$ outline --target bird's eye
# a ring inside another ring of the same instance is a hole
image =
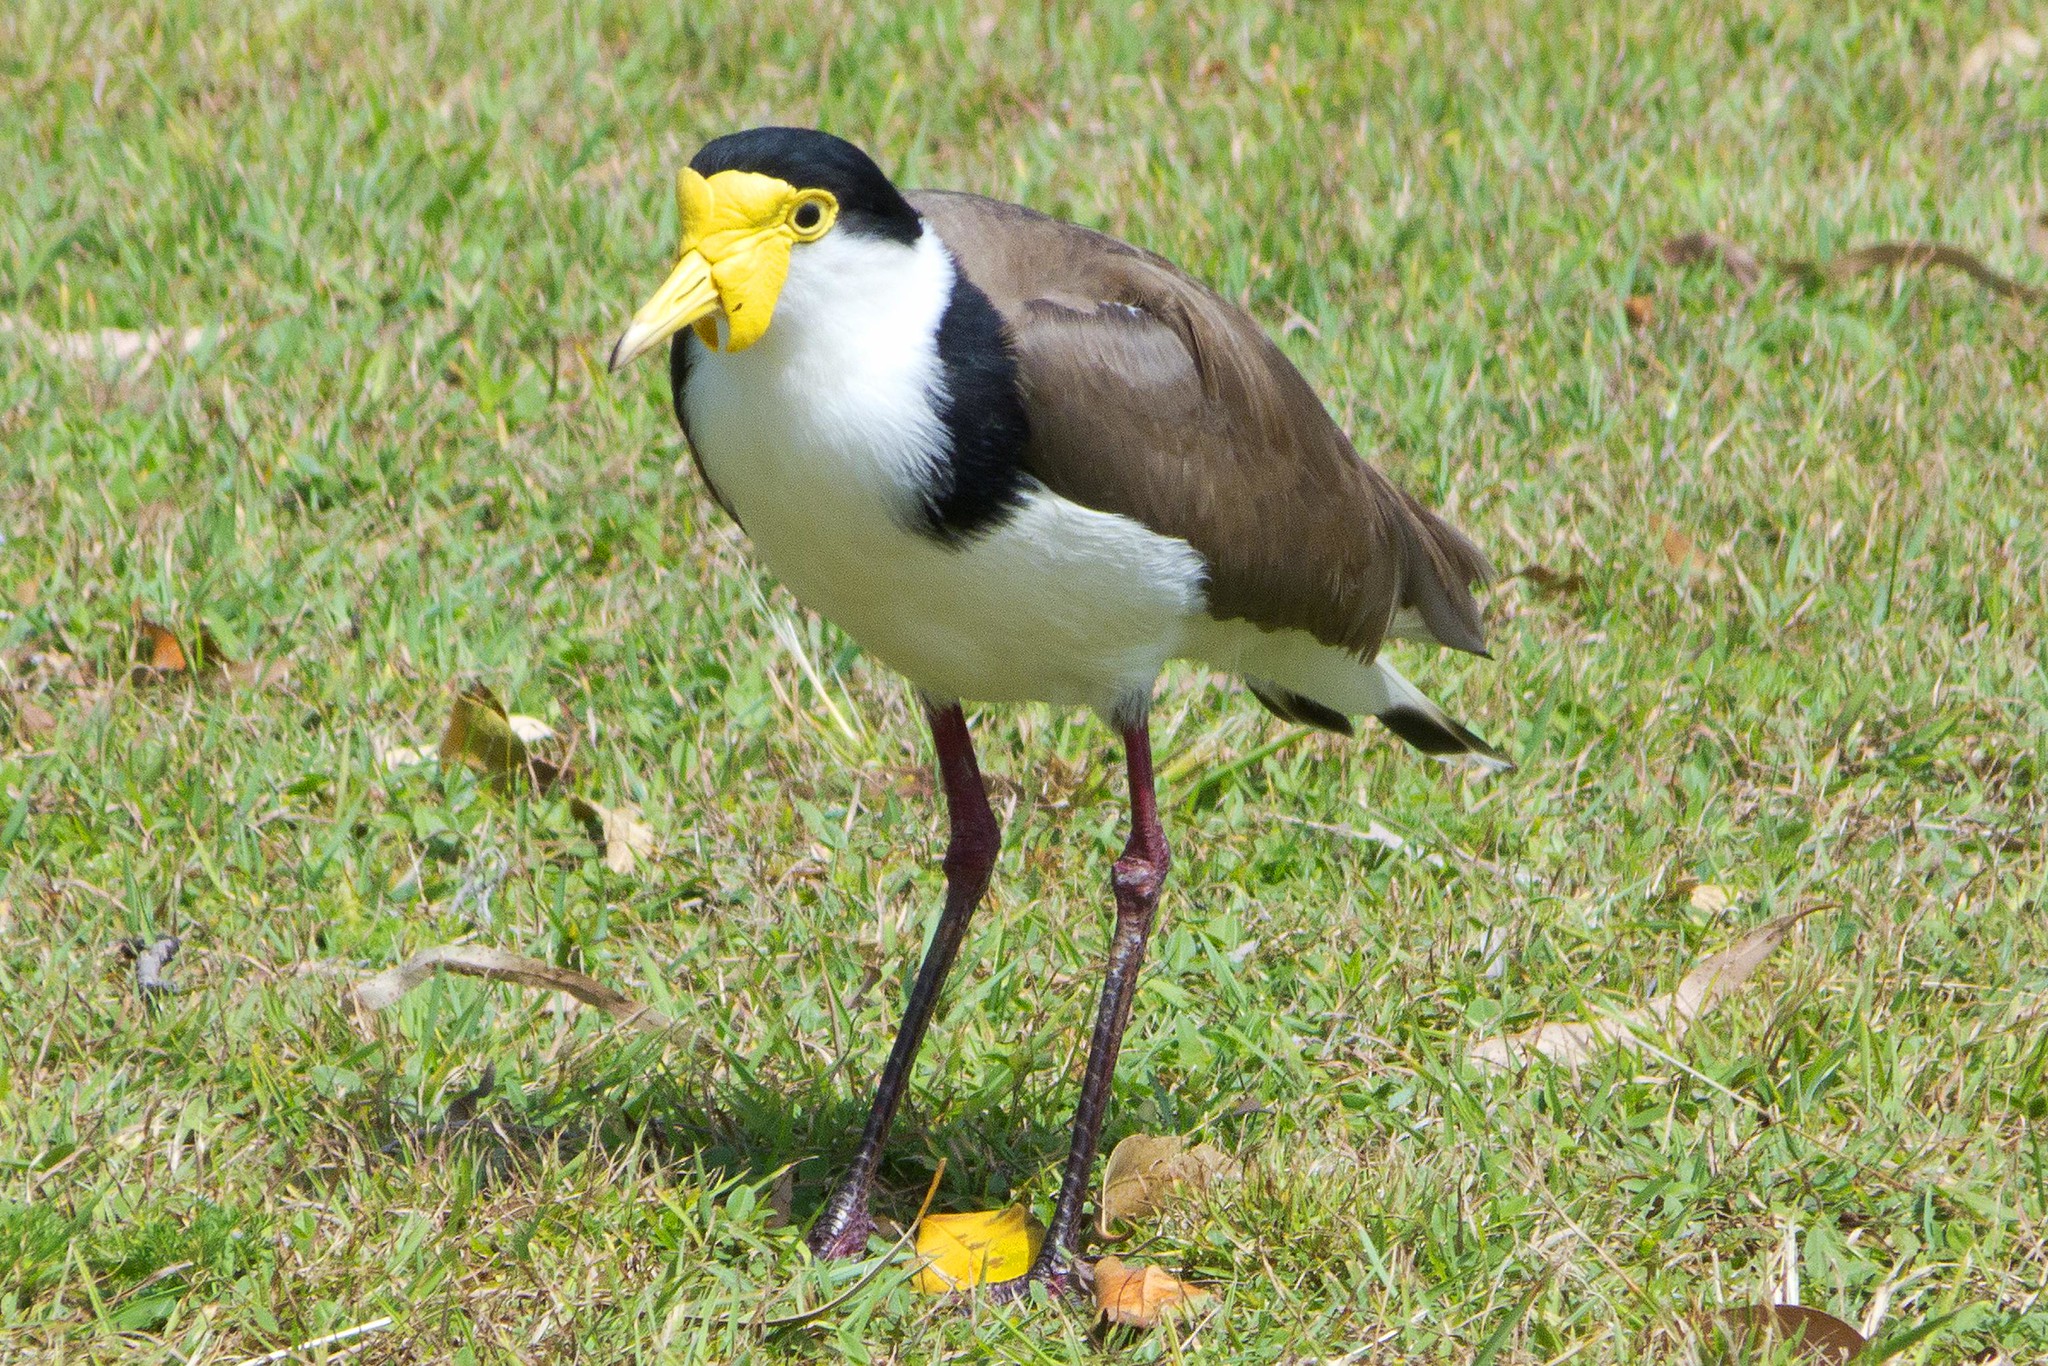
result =
[[[791,221],[799,231],[808,232],[815,230],[823,219],[823,210],[816,201],[805,201],[796,207]]]

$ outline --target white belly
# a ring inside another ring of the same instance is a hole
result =
[[[933,340],[955,277],[951,258],[931,232],[912,247],[836,233],[796,249],[772,322],[761,340],[741,353],[712,352],[693,339],[684,401],[689,431],[707,475],[737,516],[767,567],[801,600],[928,693],[947,699],[1081,704],[1124,718],[1146,702],[1163,662],[1180,648],[1190,618],[1203,612],[1202,561],[1185,542],[1155,534],[1130,519],[1088,510],[1034,485],[1002,523],[952,545],[919,530],[922,494],[937,473],[949,439],[933,404],[945,374]]]

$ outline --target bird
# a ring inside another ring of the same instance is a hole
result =
[[[1303,376],[1248,314],[1162,256],[1026,207],[959,191],[901,190],[863,149],[820,129],[759,127],[714,137],[676,175],[680,243],[674,268],[633,315],[608,356],[613,373],[667,342],[672,407],[707,492],[749,538],[755,557],[801,601],[911,683],[926,715],[948,818],[944,900],[851,1162],[806,1236],[820,1258],[860,1256],[875,1226],[869,1206],[878,1165],[948,973],[992,877],[1001,844],[963,707],[1028,702],[1092,709],[1122,739],[1130,830],[1110,877],[1114,913],[1107,963],[1062,1177],[1040,1251],[1022,1276],[986,1287],[998,1299],[1077,1291],[1081,1223],[1116,1062],[1171,857],[1158,806],[1148,712],[1167,661],[1190,660],[1241,679],[1254,698],[1282,719],[1347,735],[1368,715],[1422,754],[1502,772],[1512,761],[1433,703],[1379,653],[1390,638],[1487,653],[1475,590],[1494,572],[1476,545],[1361,457]]]

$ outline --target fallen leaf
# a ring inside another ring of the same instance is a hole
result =
[[[667,1016],[584,974],[494,948],[465,945],[447,945],[426,950],[404,963],[358,983],[348,995],[359,1014],[388,1008],[440,970],[563,993],[604,1011],[615,1020],[649,1033],[664,1033],[674,1026]]]
[[[1986,84],[1994,73],[2005,70],[2022,71],[2034,65],[2042,55],[2042,46],[2039,40],[2026,30],[2009,27],[1991,34],[1970,48],[1959,64],[1958,79],[1964,87]]]
[[[605,865],[613,871],[623,875],[634,872],[637,859],[654,857],[656,844],[654,830],[640,819],[640,808],[632,804],[609,808],[581,796],[571,796],[570,801],[571,810],[584,825],[591,838],[605,848]]]
[[[502,705],[488,688],[477,682],[465,688],[456,698],[437,752],[443,765],[460,762],[482,773],[502,787],[509,785],[522,773],[530,777],[537,789],[546,790],[563,777],[561,767],[532,755],[527,744],[514,729]]]
[[[1726,912],[1733,903],[1733,897],[1725,887],[1711,883],[1700,883],[1693,886],[1688,893],[1688,901],[1693,908],[1705,914],[1717,916]]]
[[[58,727],[56,719],[50,712],[31,700],[23,699],[13,703],[15,728],[24,740],[33,741],[46,737],[54,733]]]
[[[386,770],[395,770],[435,762],[436,753],[409,746],[392,745],[379,748],[377,752],[378,761]]]
[[[1623,309],[1627,322],[1633,330],[1641,330],[1648,327],[1654,320],[1653,302],[1651,296],[1643,294],[1628,296],[1624,301]]]
[[[924,1262],[913,1280],[917,1288],[927,1293],[942,1294],[991,1282],[1013,1279],[1026,1273],[1042,1245],[1045,1229],[1022,1205],[998,1210],[926,1215],[917,1228],[915,1249]]]
[[[763,1221],[765,1228],[778,1228],[786,1226],[791,1222],[793,1202],[793,1167],[784,1167],[775,1178],[766,1194],[765,1202],[769,1210]]]
[[[1118,1143],[1105,1165],[1097,1228],[1105,1238],[1112,1236],[1117,1221],[1129,1222],[1165,1208],[1170,1194],[1177,1190],[1192,1192],[1206,1189],[1213,1180],[1236,1177],[1241,1169],[1226,1153],[1205,1142],[1188,1149],[1182,1137],[1133,1133]]]
[[[1213,1295],[1208,1291],[1183,1282],[1156,1266],[1130,1266],[1114,1256],[1104,1256],[1094,1265],[1094,1293],[1098,1308],[1110,1322],[1138,1328],[1151,1328],[1163,1319],[1184,1312]]]
[[[1747,980],[1810,911],[1783,917],[1750,933],[1729,948],[1708,957],[1685,976],[1675,990],[1633,1010],[1616,1012],[1599,1021],[1548,1023],[1514,1035],[1483,1040],[1468,1052],[1473,1062],[1500,1068],[1524,1066],[1543,1056],[1571,1069],[1593,1061],[1607,1045],[1633,1043],[1640,1032],[1667,1031],[1674,1039],[1681,1038],[1694,1021]]]
[[[1744,1358],[1766,1354],[1774,1347],[1790,1345],[1798,1349],[1791,1361],[1829,1366],[1844,1366],[1867,1346],[1865,1337],[1850,1325],[1825,1312],[1797,1305],[1757,1305],[1722,1311],[1712,1321]]]
[[[556,731],[544,721],[535,717],[518,714],[510,714],[505,718],[510,729],[524,743],[530,746],[554,738]]]
[[[188,658],[176,635],[168,628],[141,615],[139,607],[135,614],[136,641],[131,656],[135,661],[130,671],[130,683],[140,685],[168,680],[176,675],[189,672]]]
[[[119,364],[135,363],[145,367],[164,351],[185,353],[198,349],[209,338],[220,339],[230,330],[218,326],[179,329],[167,328],[140,330],[110,328],[68,333],[46,331],[25,318],[0,316],[0,335],[17,334],[36,340],[50,353],[64,359],[85,362],[107,359]]]
[[[1586,581],[1583,573],[1575,572],[1562,574],[1543,565],[1529,564],[1508,577],[1528,581],[1546,596],[1576,595],[1585,588]]]
[[[143,616],[138,603],[134,617],[137,635],[132,655],[135,661],[130,670],[130,682],[136,685],[172,681],[182,677],[247,686],[264,686],[286,682],[290,671],[288,663],[237,662],[221,648],[203,622],[197,626],[192,649],[188,653],[173,630]]]
[[[1662,551],[1666,560],[1672,567],[1687,570],[1697,570],[1705,567],[1706,562],[1693,541],[1683,530],[1675,526],[1669,526],[1664,532],[1661,543]]]

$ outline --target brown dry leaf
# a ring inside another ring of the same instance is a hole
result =
[[[218,644],[204,623],[198,623],[192,649],[188,653],[173,630],[143,616],[138,603],[133,614],[137,636],[131,652],[134,662],[130,670],[130,682],[138,686],[155,682],[200,680],[239,686],[277,685],[289,681],[289,664],[233,660]]]
[[[1575,596],[1587,586],[1585,576],[1580,572],[1560,573],[1543,565],[1529,564],[1508,577],[1524,580],[1532,584],[1545,596]]]
[[[1772,922],[1748,934],[1732,946],[1705,959],[1683,978],[1676,989],[1634,1010],[1617,1012],[1599,1021],[1548,1023],[1511,1036],[1485,1039],[1468,1052],[1473,1062],[1499,1068],[1525,1066],[1541,1056],[1573,1070],[1595,1059],[1607,1045],[1633,1043],[1641,1032],[1667,1031],[1674,1039],[1681,1038],[1693,1022],[1746,981],[1809,912],[1799,912]]]
[[[914,1277],[915,1287],[927,1293],[942,1294],[995,1281],[1010,1280],[1026,1273],[1042,1245],[1045,1229],[1022,1205],[991,1211],[926,1215],[916,1229],[916,1252],[925,1261]]]
[[[793,1202],[793,1167],[784,1167],[771,1184],[766,1196],[768,1212],[763,1221],[765,1227],[773,1229],[786,1226],[791,1222]]]
[[[1653,298],[1645,294],[1638,294],[1627,297],[1623,304],[1623,310],[1629,326],[1635,330],[1646,329],[1654,320]]]
[[[2008,27],[1988,36],[1970,48],[1959,64],[1958,79],[1964,87],[1986,84],[1993,74],[2000,71],[2023,72],[2039,61],[2043,45],[2034,35],[2023,29]]]
[[[50,712],[31,700],[23,699],[13,703],[15,729],[24,740],[32,742],[53,734],[58,726],[57,720]]]
[[[1697,571],[1705,568],[1708,563],[1688,534],[1674,524],[1666,528],[1661,540],[1661,547],[1665,559],[1672,567],[1689,571]]]
[[[615,808],[609,808],[581,796],[571,796],[570,803],[572,812],[584,825],[592,840],[605,848],[605,864],[611,870],[622,875],[634,873],[638,859],[653,859],[657,843],[653,829],[642,821],[637,805],[625,804]]]
[[[175,633],[168,628],[142,616],[138,605],[135,614],[136,639],[131,653],[134,663],[130,671],[131,684],[142,685],[166,680],[189,671],[188,658]]]
[[[1196,1192],[1207,1188],[1214,1180],[1235,1178],[1242,1169],[1227,1154],[1205,1142],[1188,1149],[1183,1138],[1133,1133],[1118,1143],[1105,1165],[1102,1194],[1099,1204],[1098,1229],[1104,1238],[1112,1237],[1116,1222],[1130,1222],[1167,1208],[1172,1192]]]
[[[674,1026],[667,1016],[584,974],[494,948],[464,945],[447,945],[426,950],[404,963],[360,982],[349,993],[350,1003],[360,1015],[386,1008],[441,970],[528,987],[561,992],[604,1011],[614,1019],[649,1033],[664,1033]]]
[[[1767,1355],[1774,1346],[1792,1345],[1800,1349],[1792,1360],[1817,1366],[1846,1366],[1868,1343],[1858,1329],[1823,1311],[1796,1305],[1755,1305],[1723,1311],[1713,1316],[1712,1323],[1745,1358]]]
[[[1158,1267],[1127,1265],[1115,1256],[1104,1256],[1094,1266],[1094,1293],[1098,1308],[1111,1323],[1150,1329],[1164,1318],[1185,1312],[1213,1295],[1209,1291],[1184,1283]]]

